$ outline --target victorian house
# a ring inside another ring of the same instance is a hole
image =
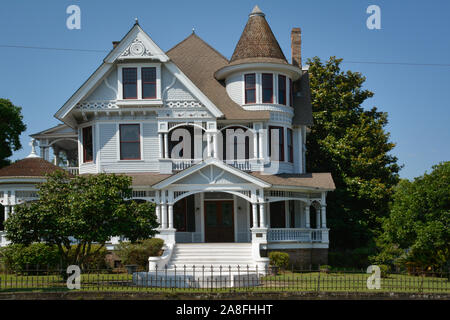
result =
[[[194,33],[164,53],[137,22],[121,40],[113,43],[113,48],[94,72],[54,115],[62,124],[30,136],[39,143],[40,155],[34,153],[28,158],[0,170],[0,202],[3,207],[2,221],[12,214],[16,205],[36,198],[36,185],[44,180],[43,174],[62,167],[74,174],[117,173],[132,177],[134,199],[156,203],[156,216],[160,224],[158,237],[165,239],[166,249],[163,257],[155,260],[154,264],[181,265],[203,264],[246,265],[266,265],[268,251],[288,251],[293,262],[304,266],[327,263],[329,231],[326,222],[326,195],[335,188],[330,173],[306,173],[305,168],[305,144],[309,130],[313,123],[307,67],[302,66],[300,28],[293,28],[291,34],[291,62],[287,60],[261,10],[256,6],[249,16],[248,21],[230,59],[226,58]],[[54,165],[49,163],[51,148],[55,154]],[[112,247],[122,239],[114,238],[108,246]],[[0,230],[2,245],[8,242]]]

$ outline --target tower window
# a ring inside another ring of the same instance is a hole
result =
[[[254,74],[246,74],[244,78],[245,78],[245,104],[254,103],[256,103],[256,75]]]
[[[262,74],[262,102],[265,103],[273,103],[273,75],[271,74]]]

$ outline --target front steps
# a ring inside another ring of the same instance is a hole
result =
[[[235,273],[238,269],[243,271],[249,269],[255,270],[255,263],[252,256],[252,243],[177,243],[175,247],[167,267],[170,271],[176,269],[181,271],[184,269],[191,269],[202,270],[202,269],[215,272],[224,271],[229,271],[231,268]]]

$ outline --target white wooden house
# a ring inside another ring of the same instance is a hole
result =
[[[306,173],[305,168],[305,144],[309,128],[313,126],[308,71],[301,63],[301,35],[299,27],[291,30],[292,62],[288,62],[260,9],[256,6],[251,13],[231,59],[227,59],[194,33],[165,53],[136,22],[122,40],[113,43],[113,48],[94,72],[54,115],[62,124],[31,136],[39,142],[41,159],[50,160],[50,147],[56,156],[55,165],[64,166],[74,174],[121,173],[133,177],[134,198],[154,202],[160,227],[158,236],[166,240],[167,248],[164,262],[172,266],[176,264],[267,264],[265,254],[272,250],[289,252],[294,263],[306,266],[326,263],[329,241],[326,220],[326,194],[335,188],[330,173]],[[3,220],[12,212],[15,204],[35,198],[35,185],[42,177],[29,178],[25,164],[20,172],[8,176],[8,168],[0,169],[0,202],[4,207]],[[42,161],[34,156],[27,162]],[[111,239],[112,246],[121,239]]]

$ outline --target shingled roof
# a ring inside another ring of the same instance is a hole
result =
[[[255,7],[250,15],[243,32],[237,44],[230,61],[230,65],[240,64],[241,63],[264,62],[288,64],[288,63],[270,27],[265,18],[265,14],[260,10],[258,6]]]
[[[170,58],[181,70],[220,110],[224,115],[226,119],[233,120],[266,120],[270,119],[270,113],[267,111],[247,111],[237,104],[228,96],[225,86],[214,77],[214,73],[228,64],[228,60],[195,34],[193,32],[191,35],[171,49],[166,53]]]
[[[58,170],[64,170],[59,167],[39,157],[35,157],[31,158],[27,158],[18,161],[10,165],[0,169],[0,178],[3,177],[43,177],[47,174],[53,173]]]

